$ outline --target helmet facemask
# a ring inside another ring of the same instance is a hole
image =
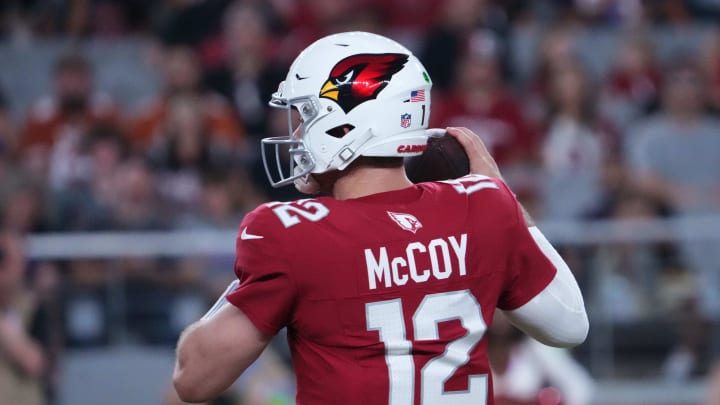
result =
[[[320,115],[320,104],[318,98],[311,95],[290,99],[286,99],[279,95],[281,91],[273,95],[270,103],[272,107],[287,109],[288,136],[271,137],[262,139],[261,151],[265,170],[272,187],[282,187],[303,179],[307,182],[307,178],[316,166],[316,161],[306,146],[305,141],[308,129]],[[300,117],[300,123],[295,128],[294,110]],[[268,156],[268,148],[275,149]],[[287,161],[287,165],[283,165],[283,161]]]

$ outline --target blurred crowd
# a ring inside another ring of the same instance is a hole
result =
[[[719,25],[720,2],[713,0],[445,0],[360,0],[352,2],[329,0],[168,0],[149,3],[139,0],[7,0],[0,5],[0,42],[21,47],[60,37],[72,39],[49,70],[51,87],[25,110],[13,112],[13,97],[0,82],[0,289],[0,346],[8,340],[3,335],[24,322],[28,336],[16,354],[30,375],[40,376],[46,396],[53,397],[55,358],[61,348],[103,345],[112,341],[117,320],[126,326],[123,339],[148,344],[172,344],[182,327],[202,313],[207,303],[232,277],[232,258],[25,261],[18,238],[31,232],[226,229],[236,228],[244,214],[263,201],[299,197],[294,190],[269,188],[259,157],[260,137],[286,135],[285,115],[265,107],[296,53],[315,39],[333,32],[359,30],[383,33],[407,45],[421,58],[433,79],[431,127],[465,126],[479,134],[497,160],[513,190],[536,217],[542,220],[693,218],[720,213],[720,31],[706,28],[693,45],[660,55],[652,32]],[[683,319],[663,370],[667,378],[683,379],[708,366],[700,360],[707,347],[708,322],[720,317],[720,249],[716,240],[689,243],[640,245],[612,244],[594,250],[567,248],[564,252],[583,284],[595,283],[589,312],[610,321],[631,323],[654,317]],[[103,68],[83,54],[82,41],[113,41],[137,38],[149,44],[149,62],[159,79],[156,96],[124,106],[96,83],[96,70]],[[581,49],[580,32],[615,29],[620,38],[600,74],[584,57],[593,50]],[[526,66],[520,66],[512,48],[516,35],[535,31],[539,37]],[[108,286],[123,279],[123,310],[118,313]]]

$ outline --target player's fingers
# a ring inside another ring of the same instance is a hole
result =
[[[473,132],[467,128],[462,127],[458,129],[460,129],[466,136],[470,138],[474,148],[478,151],[483,160],[485,164],[497,170],[497,165],[489,151],[480,137]]]
[[[478,155],[478,157],[485,161],[492,159],[487,149],[481,139],[473,132],[469,129],[464,127],[460,127],[456,129],[458,129],[469,142],[471,146],[472,153]]]
[[[484,144],[477,135],[468,129],[463,127],[457,128],[453,127],[449,127],[446,132],[455,137],[461,144],[465,150],[469,160],[470,166],[470,172],[476,174],[481,174],[493,177],[501,177],[496,163],[488,151]]]
[[[468,155],[478,156],[484,160],[491,159],[491,158],[487,149],[479,137],[469,129],[463,127],[453,128],[448,128],[448,133],[453,134],[464,147]]]
[[[472,137],[460,128],[452,127],[447,127],[446,132],[455,138],[463,147],[465,151],[468,156],[475,154],[476,146],[473,141]]]
[[[470,138],[473,145],[475,147],[482,151],[484,154],[489,156],[489,152],[484,144],[483,140],[479,136],[469,129],[465,127],[459,127],[458,129],[462,132],[469,138]]]
[[[478,138],[474,134],[462,128],[448,127],[447,129],[447,133],[454,137],[463,147],[468,158],[470,166],[470,173],[481,174],[485,172],[486,167],[485,158],[483,155],[483,151],[478,145],[474,138]]]

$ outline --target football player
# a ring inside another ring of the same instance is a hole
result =
[[[237,237],[235,271],[239,281],[218,305],[180,336],[173,382],[182,400],[193,402],[207,401],[227,389],[255,360],[278,331],[286,326],[297,382],[297,404],[375,404],[404,405],[493,404],[485,335],[497,306],[525,333],[550,346],[569,347],[582,343],[588,331],[588,321],[579,287],[565,262],[537,228],[524,215],[512,192],[501,180],[497,167],[477,136],[464,128],[448,128],[448,132],[463,144],[471,162],[471,174],[457,180],[412,184],[405,175],[403,157],[420,154],[426,145],[431,81],[423,66],[410,51],[388,38],[368,33],[353,32],[328,36],[312,44],[299,55],[269,104],[288,112],[288,136],[263,139],[263,160],[273,186],[296,185],[302,192],[329,196],[263,204],[244,218]]]

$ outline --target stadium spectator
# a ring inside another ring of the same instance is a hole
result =
[[[674,346],[662,364],[661,375],[667,383],[677,384],[702,374],[710,366],[706,353],[712,352],[712,340],[707,346],[708,337],[712,338],[707,320],[700,312],[696,295],[691,290],[679,298],[669,312],[673,320],[674,331],[673,329]]]
[[[180,0],[178,1],[169,1],[157,2],[156,10],[163,18],[156,20],[157,36],[162,45],[172,49],[176,47],[193,49],[196,53],[196,57],[200,65],[204,68],[211,69],[221,62],[223,56],[221,34],[223,16],[231,0],[218,0],[206,1]]]
[[[443,2],[439,2],[431,0],[396,0],[392,1],[374,0],[363,0],[372,8],[379,11],[385,24],[385,29],[392,33],[393,38],[409,39],[409,40],[422,38],[428,27],[435,23],[440,9],[444,6]],[[408,45],[413,46],[410,42]]]
[[[6,229],[22,234],[32,232],[40,232],[46,230],[47,226],[44,215],[43,198],[45,194],[45,190],[30,182],[27,177],[20,174],[15,174],[12,180],[3,185],[5,193],[0,201],[0,220]]]
[[[268,197],[262,190],[253,183],[249,173],[240,170],[236,170],[229,173],[226,181],[225,186],[229,192],[232,202],[233,209],[232,210],[235,215],[241,214],[249,212],[261,201],[267,201]]]
[[[643,4],[645,19],[656,25],[675,26],[679,27],[689,25],[692,20],[692,16],[688,1],[684,0],[665,0],[661,1],[645,1],[641,3]]]
[[[207,136],[211,137],[213,142],[221,143],[230,148],[238,147],[244,137],[244,129],[239,122],[238,118],[225,99],[220,95],[204,88],[202,81],[202,68],[196,54],[191,48],[176,46],[161,50],[162,77],[164,81],[161,94],[158,98],[147,101],[141,105],[130,123],[130,135],[131,144],[136,151],[143,152],[156,143],[162,143],[170,107],[170,100],[178,95],[197,97],[198,103],[197,109],[207,123],[208,131]]]
[[[100,1],[72,0],[59,2],[52,0],[5,0],[0,5],[0,13],[5,13],[7,18],[0,20],[0,37],[5,35],[11,39],[41,39],[63,36],[119,39],[134,34],[148,34],[152,27],[153,17],[157,18],[168,7],[163,3],[175,3],[166,1],[154,3],[154,7],[147,7],[142,0]]]
[[[599,209],[599,205],[603,200],[603,170],[605,163],[613,154],[615,143],[613,133],[598,115],[595,88],[585,68],[579,62],[569,62],[561,66],[555,66],[550,74],[548,100],[547,105],[549,114],[546,120],[546,133],[542,142],[541,155],[542,178],[540,182],[544,217],[550,219],[576,219],[586,217]]]
[[[696,65],[682,60],[668,71],[663,89],[661,113],[641,121],[629,132],[628,147],[630,162],[635,171],[639,187],[650,195],[665,203],[679,214],[716,213],[720,208],[720,198],[717,193],[720,186],[720,136],[717,130],[719,122],[705,111],[705,100],[706,80]]]
[[[568,25],[559,25],[549,29],[549,30],[542,38],[535,61],[534,71],[531,74],[529,85],[530,90],[542,94],[547,90],[547,79],[554,67],[574,61],[578,58],[579,51],[577,41],[577,29]]]
[[[41,195],[44,190],[44,184],[40,185],[32,175],[21,168],[17,153],[17,136],[16,131],[5,95],[0,90],[0,222],[9,230],[21,233],[43,230],[44,225],[41,213],[42,209]],[[45,176],[40,176],[43,180]]]
[[[625,127],[657,105],[661,82],[661,73],[655,61],[654,50],[651,43],[643,37],[637,36],[632,36],[622,39],[614,64],[607,76],[603,91],[600,107],[604,114],[613,120],[614,124],[621,128]]]
[[[595,275],[593,282],[598,297],[595,303],[597,317],[609,322],[619,322],[624,323],[636,321],[670,309],[660,301],[660,296],[664,291],[660,288],[661,282],[658,277],[671,263],[664,263],[658,246],[647,244],[618,243],[598,247],[592,259],[592,264]],[[631,189],[627,184],[617,189],[617,194],[608,197],[605,215],[615,220],[640,222],[650,221],[658,216],[658,207],[643,194]]]
[[[593,0],[579,0],[574,2],[577,10],[584,20],[597,24],[614,25],[622,25],[633,26],[638,25],[642,22],[643,12],[641,0],[605,0],[601,1]]]
[[[117,125],[118,112],[113,101],[106,95],[94,91],[93,69],[89,61],[80,52],[70,52],[61,56],[55,63],[53,71],[53,94],[42,97],[30,108],[20,140],[20,147],[24,158],[31,162],[38,162],[45,165],[44,169],[48,171],[51,188],[60,188],[75,180],[81,170],[77,159],[80,147],[90,128],[99,125]]]
[[[30,291],[24,285],[24,278],[26,267],[23,249],[19,238],[13,234],[4,230],[0,236],[0,387],[3,403],[18,405],[40,405],[45,403],[42,380],[46,367],[46,359],[41,344],[29,333],[36,313],[36,305]]]
[[[115,174],[127,157],[128,148],[125,136],[114,127],[101,127],[91,129],[80,150],[79,160],[82,164],[84,174],[72,183],[60,189],[50,191],[49,203],[47,208],[49,227],[54,230],[110,230],[115,224],[112,214],[111,205],[116,196],[116,184]]]
[[[331,0],[299,0],[296,6],[289,22],[290,35],[292,41],[298,46],[302,48],[304,45],[332,32],[337,32],[343,28],[347,21],[355,11],[359,9],[358,4],[353,4],[353,2],[339,2]]]
[[[545,120],[548,114],[546,102],[548,98],[549,86],[551,73],[556,67],[574,63],[579,59],[579,55],[575,29],[565,25],[560,25],[549,30],[542,38],[533,65],[527,73],[527,83],[525,87],[524,104],[523,106],[529,119],[534,122],[541,123]]]
[[[428,63],[426,67],[433,80],[434,92],[449,90],[457,84],[456,75],[463,69],[460,65],[468,52],[473,53],[483,52],[496,59],[501,76],[507,71],[508,43],[509,29],[507,20],[502,10],[488,1],[460,0],[451,0],[437,5],[436,19],[435,23],[426,35],[420,51],[420,57]]]
[[[156,180],[159,196],[164,199],[166,213],[173,215],[182,211],[196,209],[201,197],[202,188],[201,181],[204,173],[215,171],[228,171],[235,156],[226,144],[212,135],[210,124],[202,110],[202,100],[191,94],[178,94],[168,98],[165,121],[161,126],[162,130],[153,145],[149,147],[148,153],[157,175]]]
[[[662,95],[662,109],[660,113],[642,121],[630,131],[628,138],[628,156],[638,188],[671,209],[676,217],[687,220],[720,213],[720,122],[705,112],[705,97],[706,81],[698,67],[686,59],[678,62],[666,72]],[[707,319],[717,319],[720,314],[720,272],[717,267],[720,262],[720,252],[717,241],[709,240],[694,241],[687,239],[680,242],[680,247],[685,265],[694,273],[700,313]],[[686,221],[678,225],[677,233],[681,235],[691,235],[694,229]],[[683,375],[675,378],[686,378],[695,367],[693,361],[688,361]],[[697,359],[698,353],[693,353],[692,358]],[[682,346],[675,350],[686,350]],[[673,360],[674,352],[668,359]]]
[[[162,207],[158,195],[158,191],[156,187],[156,177],[148,163],[138,158],[132,158],[118,167],[113,176],[113,188],[115,192],[114,198],[110,202],[111,215],[113,220],[113,229],[132,230],[154,230],[166,228],[169,224],[168,213]]]
[[[430,127],[463,126],[468,128],[479,135],[500,166],[507,175],[506,180],[513,183],[510,166],[524,165],[535,158],[534,149],[537,144],[536,133],[524,117],[522,108],[512,95],[502,77],[498,55],[497,43],[490,37],[480,34],[473,36],[468,45],[467,51],[459,62],[457,78],[448,97],[439,99],[430,119]]]
[[[268,112],[265,104],[272,93],[277,90],[277,84],[283,77],[283,73],[287,66],[275,59],[276,44],[271,34],[268,20],[260,6],[236,1],[228,9],[223,22],[223,41],[225,48],[225,65],[217,69],[210,69],[207,74],[210,85],[230,99],[246,127],[248,134],[254,137],[262,137],[267,131]]]

